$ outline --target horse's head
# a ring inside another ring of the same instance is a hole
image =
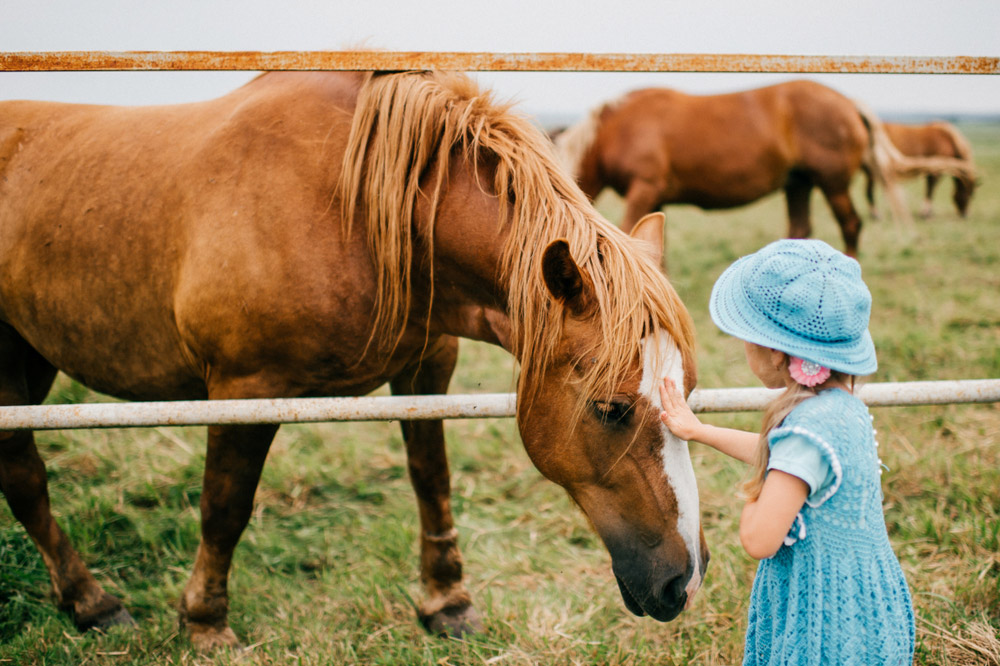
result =
[[[626,605],[636,615],[648,614],[661,621],[672,620],[686,605],[700,586],[709,555],[700,526],[698,492],[686,442],[675,438],[658,419],[661,406],[657,386],[664,373],[689,390],[694,383],[691,340],[675,340],[665,327],[654,326],[633,343],[627,368],[606,368],[613,380],[612,390],[591,395],[595,385],[591,379],[608,357],[602,348],[630,341],[605,339],[610,327],[604,317],[619,316],[598,297],[592,277],[575,261],[565,240],[554,241],[546,248],[542,261],[542,275],[561,318],[561,336],[530,399],[519,401],[518,420],[527,452],[540,472],[566,489],[596,528],[612,557],[613,569]],[[662,214],[638,224],[634,235],[651,234],[652,247],[660,248]]]
[[[962,218],[967,217],[968,209],[970,201],[975,190],[979,183],[976,177],[967,176],[954,178],[954,185],[953,200],[957,210]]]

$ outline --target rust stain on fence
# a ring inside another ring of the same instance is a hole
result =
[[[224,51],[54,51],[50,52],[0,52],[0,71],[146,71],[169,70],[194,71],[320,70],[383,71],[432,69],[474,71],[597,72],[769,72],[802,73],[1000,74],[1000,58],[973,56],[831,56],[809,55],[567,53],[412,52],[384,51],[276,51],[272,52]]]

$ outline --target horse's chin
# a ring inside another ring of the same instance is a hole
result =
[[[646,615],[645,612],[628,589],[626,585],[620,577],[616,575],[616,580],[618,584],[623,601],[627,609],[635,615],[640,617]]]

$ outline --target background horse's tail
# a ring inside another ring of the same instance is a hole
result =
[[[876,114],[865,103],[853,99],[854,105],[869,131],[869,145],[864,158],[865,165],[874,178],[881,184],[887,193],[893,218],[910,225],[912,219],[900,183],[900,179],[926,174],[948,175],[973,182],[978,178],[972,160],[947,157],[911,157],[905,155],[893,144]],[[971,157],[971,151],[966,140],[956,131],[951,134],[956,140],[956,147],[965,145]]]
[[[891,214],[899,222],[903,222],[908,226],[912,225],[912,218],[899,182],[897,166],[907,159],[893,144],[876,114],[865,104],[857,100],[852,101],[868,130],[869,142],[863,160],[870,176],[880,183],[888,196]]]

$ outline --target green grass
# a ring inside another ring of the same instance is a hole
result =
[[[604,548],[562,489],[542,479],[526,457],[511,419],[449,422],[448,435],[455,511],[470,589],[487,625],[484,634],[463,642],[426,636],[415,619],[414,602],[419,596],[416,510],[396,424],[332,424],[282,427],[264,472],[255,513],[236,553],[231,584],[230,624],[250,649],[240,664],[738,664],[754,564],[737,543],[739,465],[697,445],[692,448],[712,562],[695,606],[671,624],[633,617],[623,608]],[[34,547],[4,505],[0,509],[0,664],[226,664],[237,660],[231,653],[197,656],[177,626],[176,603],[190,570],[198,538],[198,506],[204,446],[203,428],[39,432],[56,515],[102,584],[125,601],[140,627],[80,635],[51,602],[47,573]],[[918,617],[918,664],[998,664],[987,652],[1000,628],[1000,407],[967,405],[873,409],[888,473],[883,477],[888,528],[911,587]],[[890,221],[867,222],[861,235],[861,264],[874,298],[872,330],[881,358],[875,381],[1000,377],[1000,126],[966,126],[984,177],[967,220],[958,220],[949,203],[950,183],[942,183],[935,220],[904,229]],[[706,307],[712,282],[730,262],[785,233],[784,202],[776,196],[736,211],[708,213],[689,207],[668,208],[670,276],[694,316],[699,335],[700,387],[755,386],[740,345],[713,328]],[[452,392],[511,390],[512,363],[500,349],[465,342]],[[841,248],[839,231],[818,196],[814,202],[815,235]],[[102,398],[61,377],[49,401],[72,402]],[[714,423],[757,429],[757,414],[709,416]],[[611,219],[618,219],[621,201],[606,195],[597,203]],[[913,209],[918,207],[919,185],[908,186]]]

